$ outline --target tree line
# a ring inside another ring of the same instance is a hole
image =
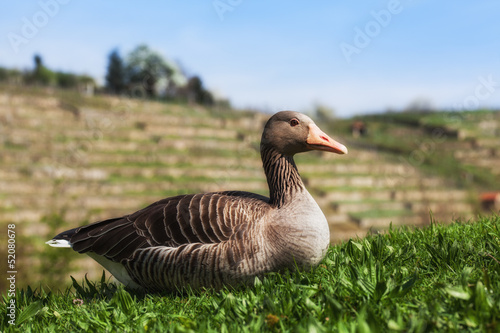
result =
[[[32,70],[21,71],[14,69],[0,68],[0,81],[16,84],[22,84],[83,90],[87,92],[90,88],[99,92],[118,95],[125,95],[131,97],[157,99],[193,103],[210,106],[215,104],[216,100],[211,92],[205,88],[200,77],[196,75],[188,77],[178,64],[166,58],[146,45],[139,45],[124,57],[115,49],[108,56],[108,60],[104,87],[97,87],[96,81],[88,75],[79,75],[71,73],[51,70],[44,65],[42,57],[38,54],[34,56],[34,66]],[[221,102],[228,105],[227,101]]]

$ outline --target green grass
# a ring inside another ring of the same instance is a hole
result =
[[[390,229],[387,233],[349,241],[331,248],[320,266],[308,272],[290,272],[270,274],[247,289],[196,292],[188,291],[166,295],[132,293],[102,278],[101,282],[73,281],[72,287],[63,292],[46,292],[42,288],[21,290],[16,293],[17,326],[8,325],[5,314],[0,319],[0,328],[6,332],[18,331],[29,332],[53,331],[68,332],[78,331],[113,332],[200,332],[204,331],[225,332],[276,332],[280,331],[313,332],[399,332],[455,332],[459,331],[482,332],[496,332],[500,330],[500,216],[470,223],[457,223],[447,226],[435,224],[423,229]],[[0,304],[2,314],[7,310],[5,304]]]

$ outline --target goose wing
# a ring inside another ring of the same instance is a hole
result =
[[[66,231],[56,236],[54,240],[63,239],[68,240],[74,250],[80,253],[91,252],[116,262],[132,258],[136,250],[159,246],[175,248],[185,245],[194,244],[217,244],[228,240],[236,233],[242,234],[249,225],[258,220],[269,209],[268,198],[253,193],[238,191],[175,196],[158,201],[132,214],[117,218],[109,219],[78,228]]]

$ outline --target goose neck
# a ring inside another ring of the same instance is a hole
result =
[[[301,192],[305,188],[293,158],[293,156],[288,156],[280,153],[274,149],[263,146],[261,149],[261,155],[270,193],[270,204],[275,207],[279,208],[292,201],[295,195]]]

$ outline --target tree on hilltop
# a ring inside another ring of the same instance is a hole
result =
[[[214,103],[214,99],[212,93],[204,88],[203,83],[199,76],[194,76],[189,79],[184,91],[185,91],[186,98],[189,103],[193,103],[205,105],[211,105]]]
[[[171,77],[175,70],[162,56],[145,45],[140,45],[129,54],[127,58],[126,73],[127,79],[133,89],[143,89],[150,98],[158,95],[160,89],[158,87],[160,84],[166,87],[169,82]]]
[[[133,97],[161,98],[188,102],[194,104],[211,105],[215,105],[215,99],[211,92],[205,88],[201,79],[199,76],[192,76],[188,79],[188,75],[183,71],[178,63],[164,57],[144,44],[141,44],[134,49],[122,60],[117,50],[113,50],[108,57],[108,64],[106,78],[106,87],[108,92],[118,94],[125,92],[129,94]]]
[[[119,54],[119,53],[115,48],[110,54],[108,58],[109,60],[107,69],[106,80],[106,88],[110,93],[119,94],[123,93],[125,91],[127,83],[126,80],[126,73],[124,64],[123,60]]]

